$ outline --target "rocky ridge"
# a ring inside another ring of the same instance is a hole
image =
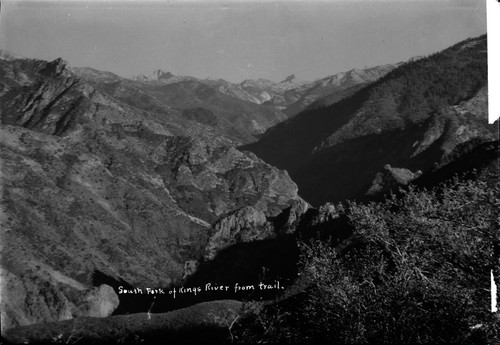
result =
[[[61,59],[50,63],[15,59],[1,63],[1,127],[3,203],[2,240],[10,245],[2,250],[3,283],[25,292],[32,300],[10,298],[16,303],[2,305],[2,320],[8,320],[8,327],[86,316],[106,316],[116,308],[116,294],[95,278],[99,275],[116,284],[162,287],[196,283],[237,281],[253,283],[258,279],[278,279],[293,286],[286,294],[302,291],[300,277],[296,283],[297,238],[319,237],[338,243],[350,235],[349,223],[339,215],[340,204],[326,203],[316,209],[297,196],[297,188],[286,172],[272,168],[251,153],[232,147],[236,140],[209,125],[221,120],[215,113],[200,107],[187,112],[169,106],[167,101],[137,88],[138,95],[146,95],[147,102],[137,103],[122,80],[115,86],[117,75],[96,71],[74,72]],[[296,143],[290,146],[295,162],[305,158],[308,165],[291,172],[302,178],[308,174],[306,182],[314,181],[326,200],[342,199],[346,195],[362,195],[368,190],[374,193],[385,192],[417,178],[421,167],[426,167],[420,179],[430,175],[430,164],[462,157],[458,147],[481,145],[495,136],[485,121],[487,88],[479,81],[457,100],[428,112],[417,109],[415,118],[395,111],[393,96],[380,86],[404,72],[396,71],[328,110],[339,110],[335,120],[330,112],[307,112],[267,133],[282,140],[282,129],[294,124],[315,137],[307,139],[288,129]],[[138,314],[131,317],[112,317],[103,320],[104,324],[131,323],[139,330],[158,331],[148,314]],[[16,327],[9,333],[17,339],[39,339],[45,324],[31,327]],[[189,80],[180,85],[205,97],[213,92]],[[233,302],[222,302],[222,312],[236,318]],[[52,329],[70,329],[82,319],[54,324]],[[476,43],[463,45],[460,50],[482,46],[484,40],[478,39]],[[141,301],[140,311],[152,309],[151,300]],[[170,304],[167,309],[193,304],[192,300]],[[174,315],[183,320],[191,314],[183,310]],[[373,113],[381,109],[388,110],[374,120]],[[93,341],[110,335],[101,331]],[[229,322],[223,317],[222,329],[227,330]],[[387,148],[396,153],[388,161]],[[332,198],[331,185],[335,186],[337,195]],[[51,331],[47,339],[60,337]],[[311,117],[318,122],[306,127]],[[353,80],[362,80],[354,70]],[[385,173],[376,175],[385,164]],[[167,327],[167,335],[177,332]],[[349,181],[355,174],[360,180]],[[90,320],[91,327],[100,327]]]
[[[304,83],[297,87],[287,91],[284,98],[287,99],[287,107],[284,111],[290,118],[304,110],[327,106],[353,93],[362,87],[377,80],[396,68],[405,63],[404,62],[393,64],[389,64],[372,67],[366,67],[362,69],[355,69],[318,79],[309,83]]]
[[[2,299],[2,327],[7,328],[20,325],[61,320],[82,316],[107,316],[117,308],[117,294],[96,278],[97,271],[111,282],[140,287],[166,287],[183,280],[185,262],[202,259],[210,242],[211,224],[247,206],[269,217],[277,215],[293,201],[299,199],[296,186],[284,171],[280,171],[266,164],[251,153],[237,150],[230,139],[200,123],[185,118],[176,111],[165,110],[162,114],[138,108],[97,89],[60,59],[50,62],[26,59],[0,60],[0,138],[2,166],[2,284],[9,287]],[[90,71],[114,81],[116,77],[110,73]]]
[[[149,76],[141,75],[132,79],[156,86],[188,81],[201,83],[214,88],[219,92],[237,99],[274,108],[279,113],[283,112],[286,116],[280,116],[278,123],[306,109],[319,107],[328,105],[351,94],[362,86],[366,85],[382,77],[393,69],[409,62],[418,60],[420,56],[403,62],[359,69],[355,69],[318,79],[311,82],[297,79],[294,74],[287,76],[284,80],[277,82],[265,79],[247,79],[240,83],[233,83],[220,79],[199,79],[188,76],[177,76],[161,70],[156,70]]]
[[[431,56],[406,63],[391,71],[381,78],[333,104],[326,107],[304,111],[293,118],[270,129],[258,142],[244,147],[270,163],[289,172],[291,177],[298,183],[302,197],[314,205],[320,205],[327,201],[338,201],[363,197],[370,187],[373,180],[386,164],[414,171],[421,170],[425,175],[450,154],[456,146],[467,142],[496,140],[498,133],[496,126],[487,124],[487,100],[486,37],[482,36],[467,40]]]
[[[131,80],[107,73],[94,70],[90,68],[75,68],[75,73],[99,91],[132,107],[162,115],[171,116],[175,113],[178,118],[177,123],[181,123],[183,119],[194,120],[204,127],[238,144],[255,141],[257,136],[261,134],[268,128],[286,119],[286,117],[279,109],[261,104],[255,97],[247,93],[238,85],[219,79],[199,79],[192,77],[175,76],[160,70],[155,72],[157,77],[150,79]]]

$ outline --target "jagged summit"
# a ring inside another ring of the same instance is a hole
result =
[[[295,74],[292,74],[288,76],[283,80],[278,83],[278,87],[289,89],[299,87],[308,83],[308,81],[302,80],[297,78]]]
[[[207,246],[211,253],[240,239],[229,237],[254,219],[262,220],[261,229],[266,227],[265,217],[274,217],[298,199],[297,188],[286,173],[268,165],[251,153],[239,151],[230,135],[251,125],[270,126],[274,113],[258,114],[257,105],[241,102],[202,83],[191,81],[172,84],[135,82],[112,74],[86,68],[69,69],[63,59],[47,61],[28,59],[10,61],[0,60],[0,150],[2,154],[2,187],[6,202],[0,226],[3,230],[1,257],[9,257],[10,265],[2,265],[0,274],[3,285],[13,287],[2,301],[2,328],[69,319],[82,316],[109,316],[118,306],[123,312],[133,312],[146,303],[127,303],[127,297],[117,294],[115,281],[121,285],[165,287],[183,280],[185,266],[194,261],[203,259]],[[248,121],[237,127],[230,116],[235,113],[235,121]],[[221,221],[219,228],[208,231],[216,220]],[[244,207],[252,207],[251,212],[237,212]],[[220,219],[231,214],[229,222]],[[273,234],[264,233],[260,238]]]
[[[293,73],[280,83],[262,79],[233,83],[220,79],[183,77],[158,69],[139,81],[88,68],[71,68],[60,58],[49,62],[32,59],[0,58],[0,141],[3,202],[0,223],[3,231],[0,276],[7,296],[1,301],[2,331],[9,342],[101,342],[143,340],[172,335],[186,342],[185,333],[213,341],[212,333],[234,337],[229,330],[239,319],[234,339],[248,340],[236,332],[257,320],[257,338],[264,335],[258,318],[242,319],[251,311],[232,299],[257,302],[261,306],[291,308],[294,327],[308,326],[305,335],[309,338],[309,325],[293,314],[314,299],[334,311],[358,317],[359,304],[338,307],[338,293],[361,297],[364,306],[376,295],[381,312],[370,310],[365,323],[371,327],[374,316],[401,316],[394,298],[384,310],[388,296],[400,290],[401,273],[416,272],[415,260],[401,266],[397,258],[431,255],[422,268],[425,280],[417,273],[411,297],[425,309],[422,315],[441,318],[442,304],[435,303],[438,290],[446,296],[450,269],[461,273],[456,280],[465,287],[456,294],[464,297],[482,288],[478,279],[491,262],[488,251],[482,257],[463,254],[469,243],[480,243],[472,249],[492,248],[489,224],[494,225],[494,178],[498,180],[498,128],[487,125],[487,80],[486,41],[476,38],[418,61],[353,69],[300,85]],[[460,184],[465,192],[450,190],[419,194],[416,188],[400,199],[396,193],[386,204],[342,203],[347,199],[376,200],[411,183],[432,188],[458,171],[476,175],[476,170],[489,186]],[[247,286],[281,283],[284,291],[225,292],[214,287]],[[319,257],[301,244],[324,239],[326,256]],[[455,245],[457,230],[468,235],[477,224],[484,237],[463,237],[459,247]],[[134,288],[178,292],[178,296],[130,293]],[[306,110],[284,121],[279,111],[292,105]],[[480,311],[458,325],[471,335],[469,320],[480,320]],[[369,281],[366,294],[352,294],[357,283]],[[379,241],[410,250],[394,255]],[[420,285],[426,290],[430,281],[432,289],[428,299],[420,299]],[[465,216],[474,215],[476,206],[483,210],[472,222],[464,223]],[[254,139],[260,141],[247,147],[236,146]],[[261,160],[266,160],[288,170],[279,170]],[[447,271],[442,271],[443,257],[454,259],[446,261]],[[375,339],[385,328],[365,338]],[[261,315],[274,310],[257,308]],[[380,225],[393,231],[380,233]],[[334,294],[325,304],[322,297]]]
[[[287,83],[291,82],[296,79],[296,78],[295,74],[292,74],[288,76],[282,81],[279,83]]]
[[[420,170],[425,174],[432,170],[434,162],[438,163],[458,145],[471,140],[494,140],[493,127],[487,125],[487,103],[486,92],[487,76],[486,41],[483,36],[461,42],[441,52],[410,62],[375,67],[363,70],[355,69],[324,79],[325,84],[321,90],[327,90],[326,84],[331,83],[330,92],[343,92],[344,98],[326,96],[308,91],[296,103],[299,107],[318,95],[320,103],[311,103],[308,110],[269,131],[256,143],[245,147],[267,162],[287,171],[298,184],[302,196],[314,205],[327,201],[335,202],[362,196],[370,186],[374,177],[386,164],[414,171]],[[350,90],[354,90],[349,97],[344,97]],[[370,84],[364,83],[363,80],[370,80]]]
[[[267,86],[271,85],[276,84],[274,81],[267,79],[263,78],[260,78],[256,79],[246,79],[239,85],[244,86]]]
[[[54,77],[55,76],[63,76],[67,77],[72,73],[69,65],[67,61],[66,61],[61,58],[58,58],[46,64],[46,65],[40,72],[42,75]]]
[[[408,60],[404,62],[400,62],[400,64],[406,63],[415,62],[419,60],[424,58],[424,56],[415,56],[408,59]]]
[[[46,76],[57,76],[62,75],[67,77],[73,73],[72,68],[68,62],[60,57],[57,58],[51,61],[46,61],[38,59],[30,59],[18,54],[12,53],[8,51],[4,50],[0,50],[0,60],[11,62],[18,60],[29,60],[36,61],[35,65],[36,65],[39,70],[39,74]]]
[[[152,72],[150,75],[142,74],[132,77],[133,80],[140,81],[158,81],[162,80],[163,81],[167,81],[178,76],[175,75],[168,71],[166,72],[161,69],[157,69]]]
[[[169,79],[173,77],[175,76],[171,73],[167,71],[167,72],[162,71],[164,70],[158,69],[153,73],[154,78],[155,76],[157,80],[165,79]]]

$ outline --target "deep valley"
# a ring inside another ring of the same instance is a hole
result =
[[[434,54],[398,63],[348,71],[306,82],[291,75],[280,82],[250,78],[240,83],[175,75],[161,70],[129,79],[87,67],[72,67],[62,59],[47,61],[25,58],[6,52],[0,54],[1,237],[2,335],[10,343],[108,343],[168,341],[276,342],[399,343],[489,343],[500,335],[498,315],[486,312],[489,272],[500,282],[499,166],[498,123],[488,124],[488,99],[486,35],[463,41]]]

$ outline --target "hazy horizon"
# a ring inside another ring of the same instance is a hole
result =
[[[151,2],[121,1],[1,1],[0,48],[26,57],[50,60],[61,57],[75,67],[90,67],[128,77],[141,74],[150,74],[158,68],[176,75],[189,75],[200,78],[220,78],[235,82],[251,79],[263,78],[279,81],[292,73],[302,80],[312,80],[352,69],[405,61],[412,57],[432,54],[465,39],[486,33],[486,6],[483,0],[449,0],[429,1],[425,0],[313,1],[157,1]]]

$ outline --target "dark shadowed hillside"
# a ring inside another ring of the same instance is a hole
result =
[[[258,142],[244,147],[275,166],[287,170],[299,186],[300,194],[313,204],[359,197],[366,193],[376,175],[386,164],[415,171],[420,170],[425,174],[450,153],[456,145],[475,139],[491,140],[495,138],[495,127],[487,125],[487,69],[486,36],[467,40],[434,55],[402,65],[374,83],[364,88],[353,95],[327,107],[303,112],[295,117],[268,130]]]
[[[500,246],[498,210],[500,199],[500,186],[498,178],[498,151],[496,147],[497,159],[487,159],[493,168],[490,173],[467,179],[458,178],[426,190],[411,188],[381,202],[364,204],[350,203],[339,212],[351,229],[351,236],[339,245],[323,240],[305,240],[300,242],[299,277],[295,289],[302,290],[272,305],[264,305],[262,310],[250,320],[244,320],[235,331],[236,337],[241,343],[323,343],[404,344],[427,343],[495,344],[500,336],[499,314],[490,312],[490,276],[492,271],[497,284],[500,276]]]
[[[305,84],[291,75],[278,84],[261,78],[236,84],[221,80],[177,76],[159,70],[133,80],[88,68],[71,68],[61,58],[50,62],[28,59],[0,51],[1,264],[2,334],[13,343],[114,343],[158,341],[169,342],[225,342],[428,343],[435,342],[485,344],[500,334],[496,317],[486,309],[490,271],[499,280],[500,240],[498,236],[499,170],[498,124],[487,124],[486,36],[460,43],[434,55],[404,63],[350,71]],[[258,142],[237,149],[237,145],[251,142],[269,128]],[[308,109],[271,128],[286,116]]]
[[[368,84],[373,82],[382,77],[394,69],[403,64],[403,62],[395,64],[390,64],[360,69],[353,69],[322,78],[309,83],[306,83],[290,90],[285,93],[285,98],[289,103],[284,111],[290,118],[304,110],[309,109],[313,109],[332,104],[336,101],[353,94],[357,90]]]

